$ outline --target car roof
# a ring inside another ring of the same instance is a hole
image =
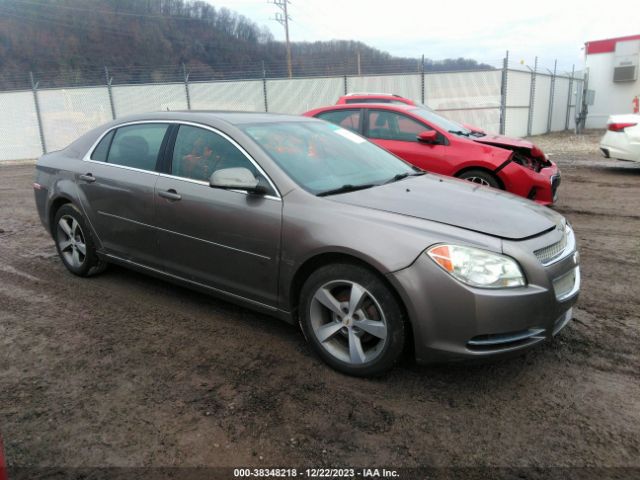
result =
[[[252,112],[226,111],[200,110],[188,110],[186,111],[170,111],[152,112],[124,117],[118,118],[114,123],[120,123],[151,120],[156,121],[160,120],[183,121],[189,121],[206,124],[212,121],[221,121],[233,125],[253,123],[292,122],[309,121],[313,120],[306,117],[274,113]]]
[[[333,105],[325,107],[320,108],[319,110],[341,109],[358,108],[383,108],[387,109],[409,111],[418,108],[416,105],[403,104],[395,104],[383,102],[379,103],[369,103],[371,102],[359,103],[355,102],[355,103]]]
[[[400,99],[405,99],[401,96],[396,94],[386,93],[377,93],[357,92],[352,93],[348,93],[340,98],[364,97],[380,97]]]

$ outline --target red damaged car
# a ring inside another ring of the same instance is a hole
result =
[[[6,464],[3,451],[3,444],[1,434],[0,437],[0,480],[7,480],[8,478],[7,473]]]
[[[424,107],[402,103],[346,103],[316,109],[306,112],[305,116],[320,118],[362,135],[373,142],[423,170],[464,179],[484,185],[504,190],[549,206],[555,202],[560,181],[560,170],[540,149],[528,141],[471,130]]]

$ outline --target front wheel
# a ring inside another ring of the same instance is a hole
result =
[[[333,264],[321,268],[312,274],[306,282],[301,292],[300,321],[305,334],[314,349],[323,360],[337,370],[354,376],[369,376],[381,374],[391,368],[401,356],[405,339],[405,325],[403,311],[397,299],[382,279],[372,271],[362,266],[350,264]]]
[[[495,176],[491,173],[483,170],[477,169],[472,169],[474,170],[469,170],[459,175],[458,178],[482,185],[500,189],[501,185]]]

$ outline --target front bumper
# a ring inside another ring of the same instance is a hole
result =
[[[396,287],[402,296],[412,323],[416,360],[420,363],[488,357],[523,350],[555,335],[567,325],[572,316],[572,307],[577,299],[580,286],[578,255],[574,252],[545,268],[532,253],[524,258],[512,254],[509,250],[521,249],[505,243],[504,252],[518,259],[527,277],[528,286],[510,289],[481,289],[468,286],[458,281],[442,270],[429,258],[423,254],[408,268],[389,274],[389,279]],[[574,283],[562,292],[556,292],[560,284],[573,273]]]
[[[559,169],[555,163],[551,162],[551,166],[542,168],[539,173],[523,167],[514,162],[511,162],[498,172],[499,177],[503,183],[506,191],[532,200],[543,205],[551,205],[557,201],[557,192],[561,177]]]

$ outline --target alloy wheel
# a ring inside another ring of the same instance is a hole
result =
[[[320,345],[335,358],[343,362],[353,365],[359,365],[371,362],[381,355],[387,342],[388,326],[383,310],[373,294],[361,285],[351,281],[339,280],[327,283],[318,288],[313,296],[310,306],[310,319],[313,332]]]
[[[470,182],[486,186],[491,186],[489,182],[486,179],[475,176],[470,176],[472,177],[466,177],[465,180],[470,181]]]
[[[79,223],[76,219],[69,215],[63,215],[59,220],[57,226],[57,241],[60,252],[66,262],[74,268],[80,268],[84,264],[86,257],[86,247],[85,236]]]

